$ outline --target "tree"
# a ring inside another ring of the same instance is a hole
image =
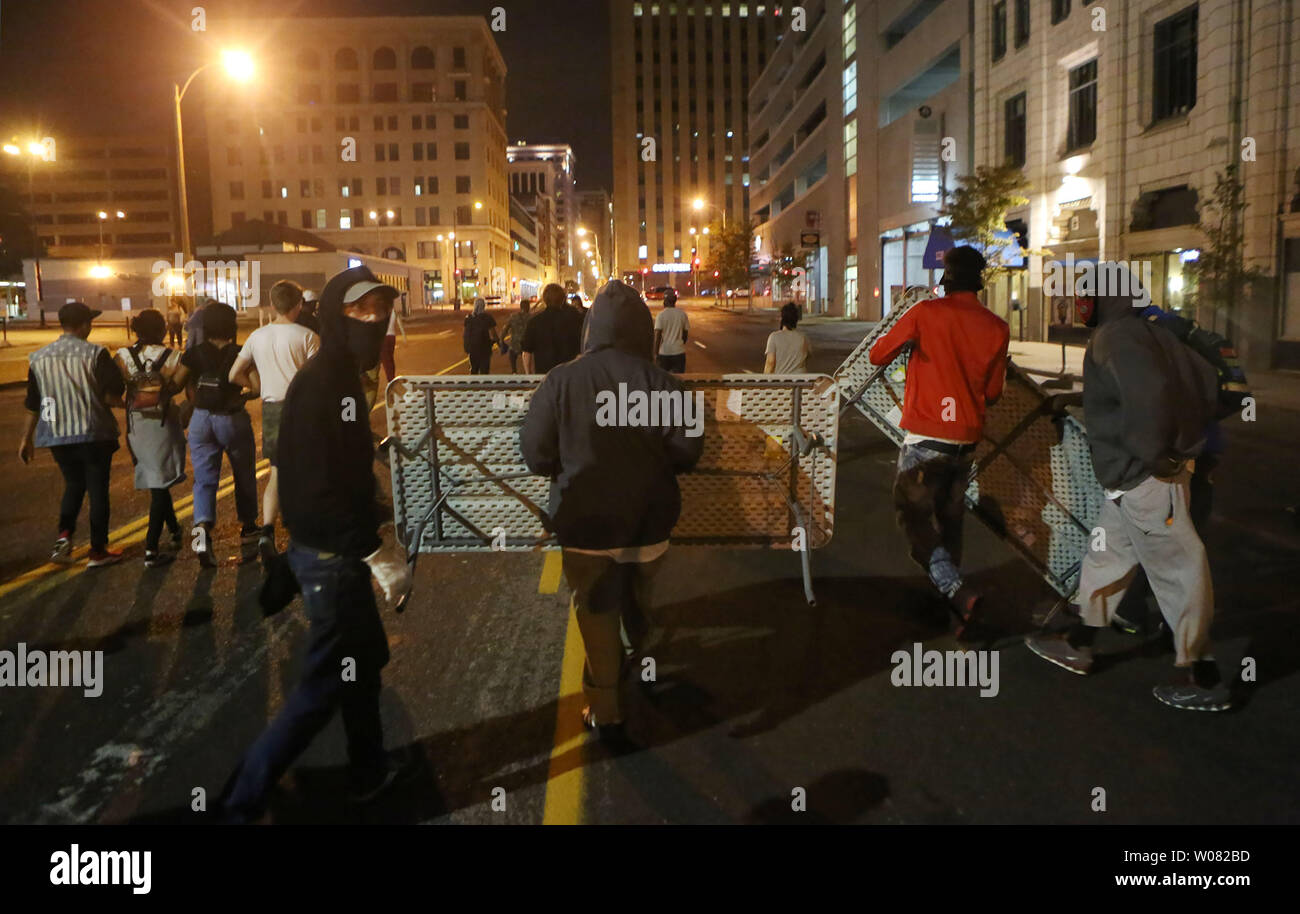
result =
[[[1187,268],[1197,279],[1197,289],[1190,297],[1196,305],[1200,322],[1209,326],[1220,313],[1224,316],[1231,334],[1237,307],[1254,285],[1267,280],[1267,273],[1256,267],[1246,267],[1244,261],[1244,211],[1248,205],[1243,198],[1244,186],[1238,177],[1238,165],[1232,162],[1223,172],[1217,172],[1211,201],[1198,209],[1198,226],[1208,241],[1197,260],[1187,264]]]
[[[706,265],[702,268],[707,274],[718,271],[720,285],[725,288],[748,286],[750,277],[749,272],[753,238],[751,226],[747,223],[731,222],[724,228],[717,223],[710,227],[709,257]]]
[[[958,188],[947,195],[946,205],[940,214],[951,219],[949,230],[955,241],[974,246],[984,254],[987,264],[985,283],[989,285],[1008,271],[1005,252],[1006,217],[1009,210],[1030,202],[1023,192],[1029,184],[1020,167],[1005,164],[996,166],[977,166],[975,174],[960,176]],[[1034,254],[1045,255],[1047,251],[1033,251]]]

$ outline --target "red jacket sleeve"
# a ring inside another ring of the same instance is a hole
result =
[[[869,350],[869,359],[872,364],[877,366],[889,364],[907,344],[916,340],[917,328],[916,315],[919,305],[909,309],[886,334],[876,341]]]
[[[1008,365],[1009,326],[1004,324],[1000,329],[1001,340],[998,353],[991,367],[989,376],[986,383],[985,398],[986,404],[993,404],[999,399],[1003,391]]]

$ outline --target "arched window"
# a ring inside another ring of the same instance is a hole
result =
[[[433,50],[425,46],[421,46],[416,48],[412,51],[410,65],[412,69],[435,69],[435,56]]]
[[[396,53],[393,49],[386,47],[381,47],[374,52],[373,59],[373,69],[378,70],[391,70],[396,69],[397,63]]]
[[[339,70],[359,70],[359,65],[358,58],[356,52],[350,48],[342,48],[337,51],[335,55],[335,68]]]
[[[302,70],[318,70],[320,67],[320,58],[318,52],[310,48],[302,50],[298,55],[297,62],[298,68]]]

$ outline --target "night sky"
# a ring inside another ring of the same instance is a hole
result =
[[[221,15],[289,15],[315,16],[476,14],[486,16],[495,5],[507,10],[507,30],[495,35],[507,66],[507,131],[510,142],[570,142],[575,149],[579,189],[609,188],[612,184],[608,4],[597,0],[270,0],[0,0],[0,137],[25,133],[37,125],[56,138],[60,132],[115,132],[149,128],[170,129],[170,84],[188,75],[203,54],[203,34],[190,31],[191,8],[204,6],[210,27]],[[201,110],[200,100],[186,97],[187,131],[193,108]]]

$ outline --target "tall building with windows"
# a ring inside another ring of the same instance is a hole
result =
[[[174,144],[164,135],[56,136],[51,150],[47,145],[39,156],[21,142],[11,144],[17,154],[0,154],[0,174],[35,218],[41,241],[49,257],[103,259],[167,254],[176,249],[178,228],[175,185]]]
[[[552,205],[555,260],[558,276],[561,281],[577,280],[580,267],[577,256],[573,230],[578,220],[578,205],[575,187],[576,158],[570,145],[564,144],[530,145],[520,142],[509,147],[506,152],[511,194],[539,194],[550,198]]]
[[[1050,260],[1121,259],[1150,264],[1152,300],[1232,335],[1248,364],[1300,366],[1300,70],[1300,24],[1284,3],[1222,0],[1139,0],[1118,6],[1074,0],[976,2],[975,144],[978,164],[1009,162],[1024,167],[1030,203],[1009,214],[1026,225],[1032,248],[1050,251]],[[1213,205],[1216,177],[1236,165],[1247,206],[1240,218],[1244,262],[1266,274],[1252,296],[1215,309],[1200,295],[1194,269],[1208,241],[1197,220],[1219,221]],[[1023,319],[1025,338],[1042,339],[1075,322],[1072,296],[1044,295],[1042,258],[1036,257],[991,300],[1005,315]],[[1012,293],[1027,304],[1022,312],[1006,310]]]
[[[749,153],[747,95],[782,32],[780,4],[702,0],[654,3],[613,0],[611,7],[615,258],[624,277],[640,281],[643,269],[647,286],[671,284],[689,288],[692,242],[703,227],[726,213],[728,221],[749,221]],[[706,204],[698,212],[691,205],[698,197]]]
[[[806,4],[805,30],[788,30],[749,93],[753,208],[757,218],[758,289],[777,299],[795,299],[808,310],[878,321],[909,285],[934,283],[938,272],[926,258],[945,194],[968,169],[972,159],[970,103],[973,57],[968,5],[960,0],[894,0],[880,4],[853,0],[814,0]]]
[[[511,252],[509,194],[506,176],[505,65],[485,18],[465,16],[247,19],[213,26],[218,42],[249,48],[260,74],[251,88],[212,78],[206,92],[213,221],[218,232],[251,218],[303,228],[344,250],[355,250],[423,266],[425,302],[508,293]]]

